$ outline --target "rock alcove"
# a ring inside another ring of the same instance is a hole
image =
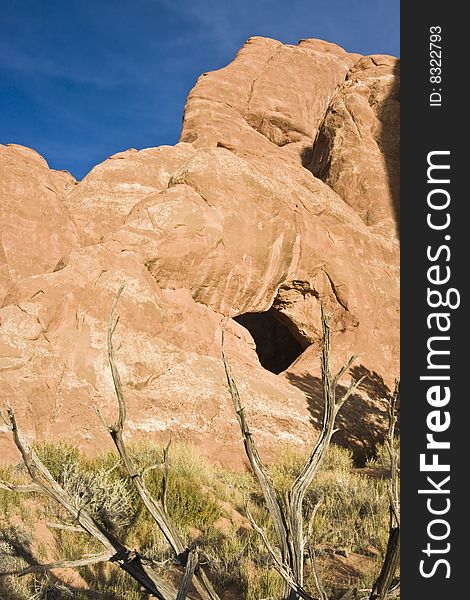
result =
[[[276,374],[278,374],[285,370],[302,354],[305,348],[299,341],[286,323],[282,321],[275,309],[272,308],[265,312],[251,313],[246,313],[235,317],[235,320],[249,331],[255,341],[256,349],[261,365],[266,369]]]

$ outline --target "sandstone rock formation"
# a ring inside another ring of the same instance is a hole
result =
[[[397,213],[398,171],[398,60],[388,56],[362,57],[320,40],[304,40],[294,46],[263,38],[251,38],[228,67],[202,76],[188,96],[180,141],[176,146],[124,151],[96,166],[80,183],[64,172],[52,171],[36,152],[16,145],[0,146],[1,211],[0,270],[0,394],[13,404],[28,433],[40,438],[70,438],[93,451],[107,441],[93,410],[97,405],[108,418],[116,412],[105,347],[106,325],[112,300],[121,283],[126,284],[119,306],[120,322],[116,332],[117,357],[129,405],[128,435],[143,431],[161,439],[183,439],[199,445],[206,454],[227,464],[241,464],[240,438],[227,390],[220,353],[220,323],[228,318],[227,350],[261,448],[268,453],[285,443],[312,443],[321,415],[319,383],[320,303],[332,312],[334,363],[338,366],[351,352],[364,352],[354,372],[368,375],[361,390],[342,411],[338,440],[359,451],[370,449],[383,428],[384,407],[380,400],[398,373],[399,314]],[[7,435],[0,433],[0,451],[8,458],[13,456]]]

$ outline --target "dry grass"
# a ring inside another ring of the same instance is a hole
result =
[[[270,532],[270,523],[257,484],[249,473],[233,473],[215,468],[197,454],[191,446],[175,444],[170,450],[170,474],[168,490],[169,513],[187,541],[196,539],[206,556],[211,577],[223,597],[255,600],[279,598],[282,582],[272,567],[272,562],[258,536],[249,526],[244,515],[244,501],[249,499],[254,517]],[[372,582],[380,566],[381,554],[385,551],[388,529],[388,506],[385,480],[358,473],[348,452],[332,444],[322,468],[307,495],[305,505],[307,512],[321,499],[322,503],[316,517],[311,544],[318,548],[327,586],[333,597],[342,587],[329,577],[328,556],[336,552],[368,557],[366,571],[353,571],[352,582],[364,587]],[[125,543],[159,562],[171,561],[172,555],[165,540],[139,501],[115,454],[111,451],[88,460],[72,445],[43,443],[37,446],[38,453],[59,482],[68,490],[77,506],[85,506],[101,523],[112,528]],[[101,550],[86,534],[53,529],[53,556],[38,556],[37,545],[33,544],[36,518],[27,520],[33,502],[36,516],[45,522],[66,519],[60,509],[45,498],[35,495],[32,501],[0,489],[0,558],[3,570],[23,567],[35,560],[71,559]],[[1,582],[5,589],[1,600],[25,600],[75,597],[79,599],[90,597],[84,590],[75,589],[58,576],[43,575],[21,578],[3,577]],[[110,600],[119,599],[140,600],[144,598],[137,585],[114,565],[101,564],[79,569],[80,576],[97,598]],[[287,491],[305,458],[297,451],[283,449],[282,455],[270,468],[276,488],[282,492]],[[129,450],[140,470],[162,463],[162,447],[147,443],[131,444]],[[156,497],[161,492],[162,472],[158,467],[147,471],[146,484]],[[23,477],[13,469],[4,468],[0,476],[11,481]],[[380,448],[375,462],[369,464],[370,469],[381,466],[387,459]],[[306,584],[314,592],[307,567]],[[168,564],[159,571],[168,573]]]

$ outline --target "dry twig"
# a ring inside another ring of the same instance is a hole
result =
[[[364,377],[356,381],[352,380],[348,388],[341,398],[336,399],[336,389],[340,380],[359,355],[352,356],[333,378],[331,373],[330,360],[330,335],[329,316],[325,315],[322,308],[323,347],[321,359],[323,394],[325,406],[322,427],[317,441],[310,455],[288,493],[284,507],[281,502],[268,471],[262,462],[247,422],[244,409],[241,404],[239,392],[231,371],[230,365],[224,348],[225,336],[225,327],[222,328],[222,357],[230,393],[242,434],[246,453],[255,476],[259,482],[275,531],[283,568],[282,575],[285,581],[284,600],[295,600],[299,596],[303,597],[299,590],[303,590],[304,548],[304,526],[303,503],[306,491],[312,482],[327,452],[332,436],[335,431],[334,426],[336,417],[341,407],[362,382]],[[319,591],[323,589],[317,573]],[[266,546],[266,536],[262,536]],[[272,551],[267,547],[271,555]]]

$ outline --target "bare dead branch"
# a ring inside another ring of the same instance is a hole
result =
[[[393,579],[399,562],[400,548],[400,519],[399,496],[399,480],[398,457],[394,447],[394,443],[395,427],[397,418],[396,413],[396,406],[399,396],[399,380],[397,379],[395,383],[395,389],[389,402],[388,409],[389,422],[387,435],[385,443],[389,454],[390,464],[390,483],[388,492],[389,500],[390,521],[389,528],[389,535],[386,552],[380,573],[372,589],[369,600],[384,600],[390,596]]]
[[[174,587],[159,576],[144,565],[139,555],[130,551],[110,532],[106,530],[83,508],[76,507],[68,494],[60,484],[54,479],[49,471],[37,454],[29,445],[18,426],[13,409],[9,406],[7,410],[9,425],[13,439],[22,457],[23,461],[34,484],[38,486],[41,492],[61,505],[68,514],[78,523],[80,527],[104,546],[111,560],[118,563],[122,568],[146,590],[160,600],[176,600],[177,591]]]
[[[267,536],[263,529],[257,524],[250,510],[249,509],[248,502],[245,502],[245,512],[250,523],[254,530],[259,534],[262,539],[264,543],[266,548],[271,556],[275,564],[277,564],[279,568],[285,568],[278,554],[271,544]]]
[[[186,600],[187,595],[197,567],[199,562],[198,554],[196,549],[192,549],[188,554],[184,575],[178,590],[177,600]]]
[[[380,573],[372,589],[372,591],[369,597],[370,600],[384,600],[387,598],[390,587],[399,562],[400,546],[400,530],[398,526],[390,529],[389,537],[385,556]]]
[[[356,359],[357,355],[351,357],[347,363],[338,372],[332,379],[330,361],[330,325],[329,316],[325,314],[322,306],[322,317],[323,345],[321,358],[322,381],[324,405],[324,413],[321,431],[316,443],[310,455],[294,483],[289,493],[288,517],[289,527],[293,541],[295,564],[293,570],[297,574],[299,583],[303,581],[303,550],[304,546],[303,535],[303,502],[305,495],[326,455],[332,436],[335,431],[335,420],[340,408],[361,382],[352,381],[347,391],[339,401],[336,400],[336,387],[340,378]]]
[[[109,430],[110,424],[109,424],[101,413],[98,406],[95,406],[94,409],[103,426],[103,428],[107,431]]]
[[[161,500],[164,511],[167,512],[167,495],[169,479],[169,452],[171,444],[171,437],[167,445],[163,450],[163,455],[162,470],[163,476],[162,481],[162,485]]]
[[[310,516],[307,531],[307,536],[305,542],[307,546],[314,580],[316,588],[320,596],[320,600],[329,600],[325,589],[323,585],[318,571],[316,559],[316,555],[313,544],[311,542],[314,521],[317,513],[324,499],[320,499],[315,505]]]
[[[349,369],[352,365],[362,354],[355,354],[357,355],[352,355],[348,360],[346,364],[341,367],[335,376],[333,380],[333,386],[337,386],[341,378]]]
[[[313,578],[315,583],[315,585],[320,597],[320,600],[329,600],[327,593],[324,587],[319,573],[317,564],[315,551],[313,547],[309,546],[309,554],[311,565]]]
[[[297,497],[302,498],[314,477],[327,451],[334,429],[334,425],[336,413],[336,389],[331,378],[330,361],[330,333],[329,318],[322,312],[323,340],[322,358],[321,360],[322,376],[323,394],[325,405],[321,432],[315,445],[310,455],[293,485],[291,497],[297,502]]]
[[[20,493],[39,493],[42,491],[39,485],[33,484],[27,484],[23,485],[15,484],[2,480],[0,480],[0,488],[5,489],[9,491]]]
[[[324,412],[321,431],[312,451],[287,495],[285,509],[281,504],[269,473],[262,462],[245,416],[237,386],[234,380],[224,346],[225,324],[222,328],[222,357],[229,390],[242,434],[246,453],[253,471],[259,483],[272,520],[281,554],[281,564],[287,577],[282,576],[288,585],[284,592],[284,599],[295,600],[299,595],[303,597],[297,588],[302,589],[303,579],[304,551],[305,546],[303,526],[303,503],[306,491],[311,484],[327,452],[332,436],[335,431],[334,424],[339,410],[344,403],[357,388],[362,380],[352,381],[348,389],[339,401],[336,400],[336,388],[340,379],[359,355],[352,356],[333,378],[331,374],[330,359],[330,333],[329,316],[325,314],[322,306],[322,320],[323,344],[321,360]],[[267,539],[256,527],[266,545]],[[317,586],[319,590],[323,589],[320,581]],[[272,548],[268,550],[272,556]]]
[[[161,470],[162,466],[161,464],[154,464],[147,467],[142,471],[142,477],[145,481],[145,479],[148,473],[155,470]]]
[[[349,398],[357,389],[366,377],[365,375],[356,380],[352,379],[348,388],[345,393],[340,400],[336,402],[335,411],[335,417],[343,405]]]
[[[73,568],[95,564],[109,561],[112,556],[110,553],[107,552],[96,555],[91,555],[75,560],[60,560],[52,563],[41,565],[34,565],[22,570],[5,572],[1,572],[0,576],[14,575],[18,577],[22,577],[29,574],[45,572],[59,568]]]
[[[147,489],[143,477],[137,470],[133,461],[127,451],[123,438],[123,431],[126,418],[126,404],[119,372],[115,360],[113,342],[113,336],[117,323],[114,316],[118,301],[123,290],[123,286],[121,285],[114,299],[109,317],[107,334],[108,356],[114,387],[118,403],[118,420],[113,424],[106,425],[128,475],[147,510],[160,529],[173,551],[178,561],[185,567],[187,556],[187,549],[181,536],[172,522],[166,509],[166,490],[168,479],[168,470],[167,459],[169,444],[164,451],[164,458],[163,467],[164,471],[162,495],[161,500],[156,500]],[[212,585],[200,565],[194,577],[194,585],[203,600],[220,600]]]
[[[113,336],[119,320],[114,320],[115,311],[119,300],[124,288],[124,284],[121,284],[117,292],[113,302],[109,317],[107,337],[108,359],[110,366],[116,396],[118,401],[119,411],[119,417],[115,427],[122,431],[126,417],[126,409],[119,372],[114,359]]]
[[[248,458],[252,469],[261,487],[266,504],[271,517],[280,549],[283,563],[289,564],[290,560],[289,558],[290,552],[288,541],[289,536],[285,517],[276,492],[270,475],[261,460],[253,437],[247,422],[244,409],[241,405],[240,395],[235,381],[232,374],[230,364],[225,352],[225,323],[222,329],[221,347],[223,363],[230,393],[242,435],[245,449]]]
[[[265,546],[273,560],[273,566],[277,572],[281,575],[288,587],[296,592],[299,596],[305,600],[314,600],[295,580],[293,575],[290,571],[288,566],[281,560],[275,550],[272,546],[264,530],[257,524],[250,511],[246,503],[245,510],[248,518],[253,528],[261,537]]]
[[[313,530],[313,526],[316,515],[319,509],[323,502],[323,498],[321,498],[321,499],[317,501],[313,508],[311,513],[310,516],[307,529],[307,536],[306,543],[310,538],[311,540]]]

